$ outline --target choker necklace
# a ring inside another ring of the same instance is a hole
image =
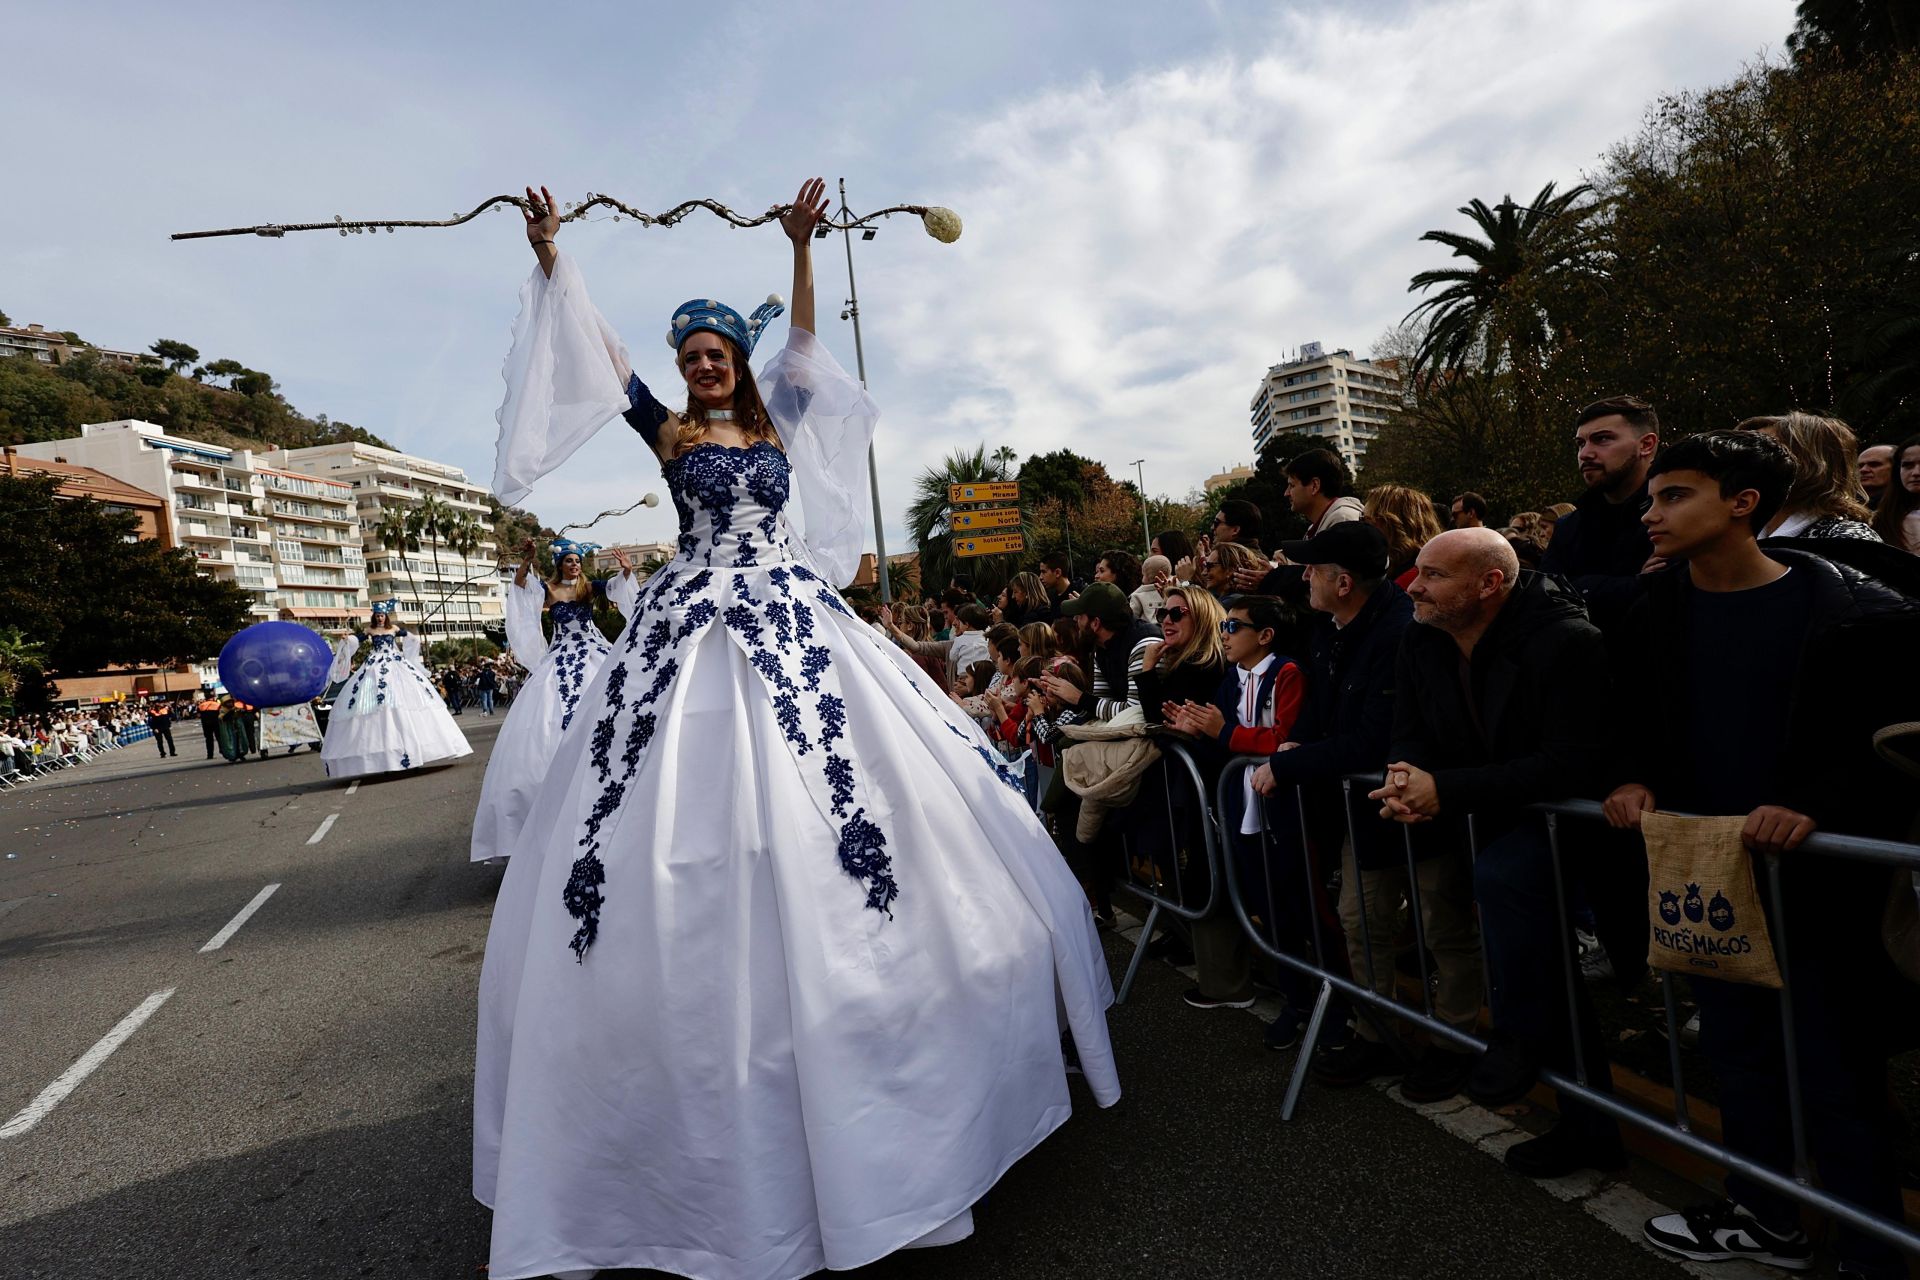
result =
[[[717,421],[732,421],[736,418],[734,411],[730,410],[707,410],[705,415],[708,420]]]

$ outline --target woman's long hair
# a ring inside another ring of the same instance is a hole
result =
[[[1836,517],[1864,522],[1871,519],[1857,475],[1857,440],[1851,428],[1840,419],[1793,411],[1783,415],[1754,417],[1738,423],[1736,429],[1768,431],[1785,447],[1794,462],[1795,478],[1772,524],[1776,526],[1786,517],[1803,514],[1817,517]]]
[[[1161,553],[1165,555],[1173,566],[1177,566],[1184,558],[1196,558],[1194,545],[1188,535],[1182,530],[1170,529],[1157,534],[1153,539],[1161,545]]]
[[[1901,463],[1909,451],[1920,451],[1920,433],[1907,438],[1895,448],[1889,482],[1872,517],[1873,528],[1889,545],[1920,553],[1920,548],[1908,542],[1904,522],[1908,514],[1920,508],[1920,493],[1907,489],[1901,481]]]
[[[1031,571],[1025,571],[1014,576],[1008,584],[1009,600],[1022,616],[1030,616],[1047,612],[1052,598],[1039,575]],[[1012,601],[1012,593],[1017,590],[1024,599],[1018,602]]]
[[[1425,544],[1443,531],[1432,500],[1420,490],[1405,485],[1379,484],[1369,490],[1364,503],[1363,518],[1381,532],[1387,541],[1389,570],[1396,573],[1412,562]]]
[[[1172,608],[1177,600],[1184,602],[1189,611],[1193,630],[1188,639],[1177,647],[1168,647],[1156,663],[1156,670],[1166,671],[1184,664],[1220,666],[1224,664],[1224,654],[1220,637],[1220,625],[1225,620],[1226,612],[1219,600],[1208,591],[1199,587],[1172,587],[1166,593],[1166,606]]]
[[[780,446],[779,438],[768,414],[751,370],[748,357],[730,337],[716,333],[725,346],[729,360],[736,373],[736,383],[731,404],[735,424],[750,443],[764,441]],[[674,451],[676,455],[705,437],[709,429],[708,409],[693,396],[689,387],[687,409],[677,431]],[[676,367],[684,371],[681,354],[676,351]]]
[[[1045,622],[1032,622],[1019,628],[1020,641],[1029,657],[1043,659],[1056,656],[1059,651],[1056,634],[1052,626]]]

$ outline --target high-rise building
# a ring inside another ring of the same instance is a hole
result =
[[[277,450],[262,457],[273,468],[348,485],[353,496],[371,599],[398,598],[397,620],[433,639],[478,637],[504,626],[504,599],[487,488],[469,480],[458,467],[362,443],[344,442],[291,450]],[[473,542],[462,550],[457,533],[421,534],[417,552],[383,542],[379,530],[388,516],[416,511],[431,500],[450,518],[469,517]]]
[[[172,436],[156,425],[134,419],[83,425],[81,436],[16,446],[22,456],[70,463],[95,469],[165,499],[165,510],[173,543],[191,552],[206,575],[235,583],[250,594],[256,620],[272,619],[283,603],[272,548],[264,487],[252,453]]]
[[[355,618],[368,619],[370,610],[361,531],[353,488],[347,482],[263,466],[257,468],[268,506],[279,591],[277,600],[302,622],[325,632],[344,632]]]
[[[1401,406],[1401,383],[1397,362],[1357,359],[1345,348],[1326,353],[1318,342],[1305,344],[1297,355],[1268,369],[1249,408],[1256,453],[1276,434],[1292,431],[1313,436],[1341,455],[1351,470],[1359,472],[1368,446],[1386,423],[1390,413]]]

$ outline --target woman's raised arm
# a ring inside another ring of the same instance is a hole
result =
[[[788,319],[790,327],[815,333],[815,303],[811,256],[811,243],[814,231],[827,209],[824,180],[816,176],[803,183],[794,202],[780,218],[781,226],[793,244],[794,276],[790,297]]]

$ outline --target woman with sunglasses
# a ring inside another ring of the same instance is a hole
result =
[[[1225,665],[1219,628],[1226,615],[1222,605],[1211,593],[1200,587],[1174,587],[1166,593],[1166,604],[1156,611],[1164,639],[1145,650],[1139,680],[1143,712],[1149,724],[1164,724],[1164,705],[1188,702],[1211,702],[1222,681]]]

